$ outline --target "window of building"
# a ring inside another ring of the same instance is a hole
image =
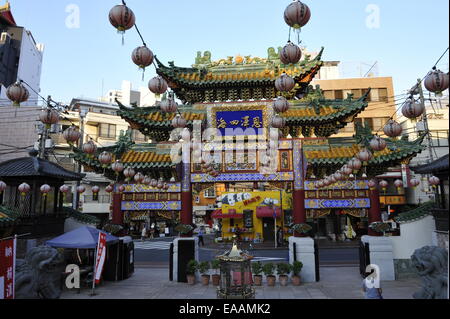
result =
[[[362,95],[361,94],[361,90],[359,89],[352,89],[351,92],[353,94],[353,98],[355,99],[359,99]]]
[[[323,91],[323,92],[325,99],[329,99],[331,100],[335,99],[334,94],[335,93],[331,90],[327,90]]]
[[[116,138],[116,125],[112,124],[100,123],[99,128],[99,137],[112,139]]]
[[[147,140],[146,136],[143,134],[138,130],[133,130],[133,140],[136,142],[146,142]]]
[[[335,99],[343,99],[343,90],[336,90],[334,91],[335,97]]]
[[[354,131],[354,123],[349,123],[340,131],[343,133],[353,133]]]
[[[386,102],[387,104],[388,100],[388,92],[387,88],[381,88],[379,89],[378,90],[379,101],[381,102]]]
[[[433,131],[431,132],[432,138],[432,142],[434,147],[449,147],[449,131]]]
[[[204,192],[204,197],[207,198],[216,198],[216,192],[214,187],[213,187],[206,189]]]
[[[370,90],[368,89],[362,89],[361,92],[362,95],[361,96],[365,95]],[[369,94],[368,98],[367,96],[367,101],[371,102],[372,101],[371,94]]]
[[[387,123],[389,120],[389,118],[385,117],[387,118],[372,118],[372,129],[375,131],[381,130]]]

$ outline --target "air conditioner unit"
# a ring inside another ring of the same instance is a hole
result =
[[[416,128],[418,132],[422,132],[426,131],[425,127],[425,123],[422,121],[420,121],[416,123]]]
[[[45,148],[48,149],[52,148],[54,147],[54,143],[52,139],[47,139],[45,143]]]

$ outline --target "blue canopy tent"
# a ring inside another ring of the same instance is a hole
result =
[[[119,238],[118,238],[107,233],[94,228],[89,227],[85,226],[64,234],[60,236],[46,242],[47,245],[56,248],[83,249],[96,249],[100,232],[106,233],[106,240],[107,244],[113,244],[119,242]]]

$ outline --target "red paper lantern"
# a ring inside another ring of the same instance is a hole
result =
[[[126,30],[131,29],[135,24],[135,15],[131,9],[124,5],[116,5],[110,10],[109,15],[109,20],[112,25],[116,28],[118,32],[124,34]]]
[[[146,46],[142,46],[138,47],[132,51],[132,60],[139,68],[144,69],[149,66],[153,63],[154,55],[152,51]]]
[[[113,172],[114,170],[117,176],[118,175],[124,170],[124,165],[118,160],[116,160],[116,162],[112,164],[111,168],[112,168]]]
[[[362,166],[362,162],[357,158],[352,158],[354,159],[351,159],[347,165],[349,165],[347,166],[353,170],[353,173],[355,173],[360,170]]]
[[[383,151],[387,146],[387,144],[385,140],[377,136],[370,141],[370,146],[372,150],[376,152],[381,151]]]
[[[161,101],[160,107],[163,112],[170,113],[174,113],[177,111],[178,105],[174,100],[173,98],[168,98],[168,99]]]
[[[278,97],[274,103],[273,106],[275,112],[278,113],[283,113],[289,110],[290,106],[290,105],[286,98],[282,97]]]
[[[114,191],[114,187],[112,185],[108,185],[105,189],[105,192],[110,193],[112,193]]]
[[[97,150],[97,146],[95,144],[91,139],[90,141],[82,145],[82,151],[87,154],[91,157],[95,154]]]
[[[294,79],[289,76],[285,73],[283,73],[275,82],[275,86],[278,91],[283,92],[290,92],[295,87],[295,83]]]
[[[308,23],[311,17],[311,13],[309,7],[305,4],[298,0],[296,0],[288,6],[285,10],[284,15],[284,19],[287,24],[291,27],[295,29],[299,29]]]
[[[105,168],[111,163],[112,159],[112,154],[108,152],[103,152],[99,155],[98,159],[100,163],[101,163],[103,168]]]
[[[151,179],[150,177],[146,176],[145,177],[143,181],[142,180],[142,184],[143,184],[147,186],[151,185],[152,180]]]
[[[407,118],[411,119],[415,119],[423,114],[425,110],[425,107],[420,103],[415,102],[413,99],[409,99],[402,108],[402,114]]]
[[[359,152],[356,156],[358,159],[366,165],[368,161],[370,161],[373,157],[372,153],[368,150],[364,148],[364,149]]]
[[[449,75],[448,73],[446,74],[441,71],[436,69],[437,68],[433,68],[433,70],[429,73],[425,79],[424,84],[426,89],[431,92],[435,93],[438,96],[442,96],[442,92],[449,88]]]
[[[40,121],[44,124],[45,124],[47,128],[50,128],[52,124],[57,124],[59,120],[59,116],[58,112],[49,108],[45,110],[41,112],[41,113],[39,116]]]
[[[63,136],[66,141],[71,145],[80,140],[81,134],[79,130],[74,126],[71,126],[63,132]]]
[[[400,179],[396,180],[395,179],[394,186],[398,189],[402,188],[404,184],[403,184],[402,180],[398,180]]]
[[[429,178],[428,181],[431,186],[435,187],[440,184],[440,179],[438,177],[434,176],[433,176]]]
[[[124,185],[120,185],[118,188],[119,193],[121,193],[125,192],[126,189]]]
[[[280,59],[283,64],[295,64],[299,62],[302,56],[302,53],[300,48],[296,45],[289,41],[283,48],[280,52]]]
[[[387,181],[383,180],[379,182],[379,184],[383,191],[387,191],[386,190],[389,184]]]
[[[168,84],[167,83],[161,76],[157,76],[157,77],[152,78],[149,82],[148,86],[150,91],[158,96],[165,93],[166,92],[168,88]]]
[[[23,184],[19,185],[18,189],[22,196],[25,196],[31,189],[30,185],[29,185],[26,183],[21,183]]]
[[[134,179],[137,184],[141,184],[142,182],[145,178],[145,177],[142,173],[138,172],[139,173],[135,174]]]
[[[175,118],[172,121],[172,126],[175,128],[185,128],[187,124],[186,118],[185,120],[180,114],[177,114]]]
[[[409,182],[412,187],[415,188],[419,185],[420,185],[420,181],[419,180],[414,178],[415,179],[411,179],[410,182]]]
[[[81,194],[85,192],[86,190],[87,189],[83,186],[78,186],[80,187],[76,187],[78,188],[76,189],[79,194]]]
[[[51,190],[51,187],[47,184],[45,184],[40,187],[40,191],[45,198]]]
[[[123,173],[126,178],[127,181],[129,181],[134,177],[136,173],[135,172],[132,168],[126,168]]]
[[[24,86],[23,86],[21,82],[17,82],[13,84],[12,84],[7,88],[6,93],[7,97],[13,102],[13,105],[19,107],[21,103],[27,101],[29,97],[29,93],[28,89]]]
[[[392,120],[390,120],[385,126],[383,130],[385,134],[389,137],[397,137],[401,135],[402,133],[402,127],[396,122]]]
[[[279,128],[277,129],[284,128],[286,124],[286,119],[282,117],[277,114],[272,119],[271,126],[274,128]]]
[[[92,192],[92,193],[97,194],[100,192],[100,188],[97,186],[95,186],[91,188]]]
[[[378,184],[377,184],[376,180],[370,180],[368,183],[368,188],[369,186],[370,190],[375,190]]]
[[[0,181],[0,194],[1,194],[5,191],[7,187],[6,183],[5,183],[2,181]]]

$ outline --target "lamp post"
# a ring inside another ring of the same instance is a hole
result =
[[[86,110],[81,110],[80,108],[80,114],[79,112],[80,120],[80,133],[79,148],[81,148],[84,143],[84,133],[85,135],[84,126],[84,119],[86,118],[87,112]],[[74,210],[78,210],[79,206],[79,193],[77,192],[77,188],[81,185],[80,181],[77,181],[76,187],[75,187],[73,195],[73,201],[72,206]],[[78,167],[78,173],[81,173],[82,167],[82,166],[79,162]]]

